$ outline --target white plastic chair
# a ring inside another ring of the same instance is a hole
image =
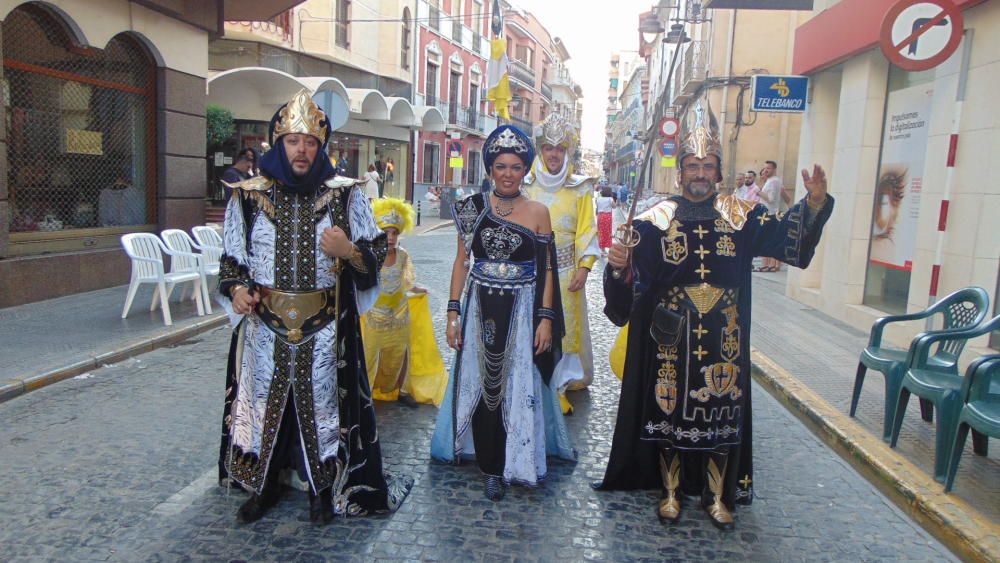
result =
[[[165,245],[164,252],[171,256],[171,273],[196,272],[199,276],[199,282],[193,289],[198,295],[203,304],[205,312],[212,313],[208,290],[207,276],[210,275],[205,266],[204,256],[194,252],[194,248],[198,247],[185,231],[178,229],[168,229],[161,232],[161,237]],[[218,266],[216,262],[215,273],[218,274]]]
[[[121,318],[126,318],[139,286],[144,283],[156,284],[151,304],[150,311],[155,310],[159,298],[165,325],[171,325],[172,321],[169,306],[169,297],[175,285],[179,283],[192,282],[196,285],[196,300],[199,316],[204,314],[202,295],[200,289],[201,277],[198,271],[182,271],[165,273],[162,254],[167,250],[160,239],[153,233],[132,233],[121,236],[121,244],[131,260],[131,280]]]
[[[196,242],[194,245],[202,254],[204,267],[207,275],[218,275],[219,273],[221,256],[224,251],[224,244],[221,236],[216,229],[206,226],[196,226],[192,228],[192,233]]]

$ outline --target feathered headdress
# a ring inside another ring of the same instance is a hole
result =
[[[373,211],[376,222],[379,228],[384,229],[392,227],[397,229],[401,234],[407,232],[413,228],[415,213],[413,207],[401,199],[393,198],[380,198],[373,201]]]

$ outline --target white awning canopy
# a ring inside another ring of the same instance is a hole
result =
[[[215,74],[208,79],[208,103],[224,107],[231,111],[236,119],[259,121],[269,121],[277,109],[302,88],[310,90],[318,104],[328,113],[333,129],[357,130],[367,122],[377,126],[412,130],[445,131],[444,117],[436,107],[414,106],[405,98],[387,97],[376,90],[346,88],[340,80],[332,77],[295,77],[282,71],[261,67],[244,67]]]

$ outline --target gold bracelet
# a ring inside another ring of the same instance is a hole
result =
[[[368,273],[368,269],[364,261],[363,254],[357,245],[353,245],[351,253],[348,258],[348,263],[358,272],[363,274]]]

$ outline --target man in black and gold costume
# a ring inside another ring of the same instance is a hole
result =
[[[611,455],[603,482],[595,483],[597,489],[661,488],[662,496],[655,511],[662,522],[676,522],[681,513],[682,493],[697,495],[713,524],[722,529],[732,529],[734,504],[750,504],[753,494],[751,441],[750,328],[752,258],[767,255],[802,268],[808,265],[833,206],[833,198],[828,196],[824,172],[819,166],[802,174],[808,195],[779,220],[762,206],[717,193],[715,186],[721,179],[721,152],[714,117],[704,101],[694,109],[695,121],[684,140],[677,160],[680,195],[671,197],[637,217],[633,226],[640,240],[632,248],[616,240],[610,253],[604,279],[607,317],[618,326],[629,325],[624,375]]]
[[[252,494],[236,514],[242,523],[257,520],[277,501],[282,487],[278,481],[280,470],[293,467],[310,485],[310,519],[320,523],[330,522],[334,514],[356,515],[394,510],[404,499],[412,482],[384,475],[360,332],[359,315],[368,310],[378,296],[379,273],[387,251],[386,235],[376,226],[369,202],[355,180],[339,177],[324,152],[331,131],[327,117],[305,89],[280,108],[271,121],[269,139],[273,147],[260,161],[261,175],[228,186],[234,190],[226,211],[220,278],[220,301],[230,315],[234,330],[227,375],[227,393],[220,460],[221,476],[234,480]]]

